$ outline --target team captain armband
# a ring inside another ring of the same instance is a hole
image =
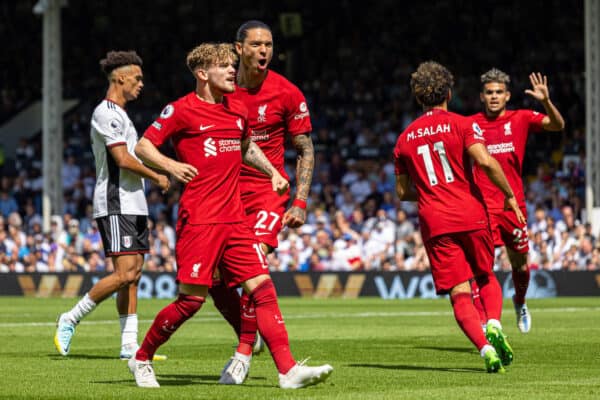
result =
[[[296,199],[293,200],[292,205],[293,206],[298,207],[302,209],[306,209],[306,205],[307,205],[306,201],[301,199],[296,198]]]

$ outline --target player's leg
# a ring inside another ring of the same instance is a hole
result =
[[[530,272],[527,260],[527,254],[524,254],[508,249],[508,253],[512,268],[512,277],[515,290],[515,293],[512,299],[516,314],[518,328],[523,333],[528,333],[531,328],[531,315],[526,304],[526,295],[529,284],[530,276]]]
[[[223,259],[223,271],[226,281],[232,286],[240,284],[249,297],[250,303],[254,305],[259,332],[269,348],[279,373],[280,388],[298,388],[322,382],[331,374],[333,368],[328,365],[316,367],[309,367],[296,362],[290,351],[288,336],[284,321],[279,308],[275,288],[269,276],[265,256],[258,242],[253,236],[247,225],[239,224],[235,230]],[[240,384],[246,379],[250,358],[236,352],[231,366],[224,373],[220,382],[225,383]],[[236,374],[240,371],[246,374]]]
[[[119,315],[119,319],[121,331],[121,346],[120,359],[129,359],[138,349],[137,339],[138,329],[137,302],[137,288],[143,263],[143,256],[139,253],[135,260],[136,268],[139,272],[134,282],[127,286],[121,288],[117,291],[116,304],[117,310]],[[121,261],[122,257],[114,257],[113,262],[115,265]]]
[[[325,381],[334,369],[328,364],[317,366],[306,366],[303,362],[297,363],[292,355],[290,350],[287,330],[278,303],[275,288],[272,281],[268,275],[264,274],[250,279],[242,284],[244,290],[250,294],[250,298],[255,303],[258,330],[268,346],[279,373],[279,383],[281,388],[288,389],[294,389],[312,385]]]
[[[179,289],[179,294],[176,300],[164,308],[157,314],[140,347],[135,356],[130,359],[128,363],[128,367],[135,378],[137,386],[142,387],[159,387],[152,365],[152,361],[157,349],[169,339],[174,332],[186,321],[198,312],[202,306],[208,293],[208,287],[184,284],[180,284]]]
[[[505,335],[502,330],[502,326],[500,321],[502,310],[502,293],[501,288],[492,269],[494,255],[494,251],[488,230],[479,230],[471,233],[463,242],[467,257],[479,288],[480,298],[488,318],[485,331],[487,340],[494,346],[504,366],[509,365],[513,359],[513,351]]]
[[[470,280],[474,277],[469,258],[470,248],[469,244],[473,232],[464,232],[437,236],[428,240],[424,243],[430,262],[433,279],[438,294],[449,294],[456,322],[467,337],[476,347],[485,361],[487,372],[500,372],[504,371],[495,350],[487,340],[481,326],[478,312],[473,304]]]
[[[531,328],[531,316],[526,303],[526,295],[530,279],[530,273],[528,265],[528,235],[527,224],[520,224],[516,219],[514,213],[504,212],[502,224],[502,236],[507,248],[507,252],[512,268],[512,277],[515,293],[513,297],[513,302],[516,314],[518,328],[523,333],[529,332]],[[526,211],[523,207],[521,212],[525,213]]]

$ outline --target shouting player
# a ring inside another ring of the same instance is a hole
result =
[[[559,111],[550,100],[547,78],[539,73],[532,73],[529,77],[532,87],[524,92],[539,101],[545,109],[546,115],[530,110],[507,110],[507,104],[510,99],[509,83],[510,79],[507,74],[494,68],[481,75],[482,90],[479,96],[485,110],[472,116],[481,128],[488,150],[498,161],[508,180],[523,214],[526,215],[525,200],[522,178],[522,167],[527,140],[529,132],[550,131],[561,131],[564,127],[564,121]],[[512,266],[512,276],[515,292],[513,300],[519,330],[524,333],[530,332],[531,318],[525,299],[530,277],[527,257],[529,249],[528,245],[527,222],[518,222],[514,213],[504,209],[504,200],[502,192],[489,180],[483,169],[475,165],[475,179],[482,191],[489,215],[495,246],[505,246]]]
[[[488,372],[504,372],[503,366],[512,363],[513,352],[502,331],[500,320],[502,305],[502,295],[500,286],[492,270],[493,260],[493,245],[488,218],[481,194],[474,182],[470,162],[471,157],[501,191],[506,206],[515,212],[518,220],[524,223],[524,217],[519,208],[513,193],[497,161],[487,152],[484,139],[477,124],[470,119],[447,111],[447,105],[451,97],[453,76],[446,68],[436,62],[424,62],[411,77],[411,90],[417,101],[424,108],[424,114],[410,124],[399,137],[394,151],[397,183],[396,188],[400,199],[417,200],[420,228],[430,263],[437,294],[449,294],[456,320],[463,331],[477,348],[484,359]],[[473,278],[478,282],[482,302],[489,317],[485,336],[479,324],[479,317],[471,296],[471,287],[469,281]],[[414,183],[416,193],[411,191],[410,181]]]
[[[239,188],[239,176],[242,162],[252,166],[270,178],[270,191],[285,192],[288,188],[288,183],[268,160],[258,146],[251,141],[247,121],[247,110],[243,103],[223,96],[235,90],[234,52],[231,44],[212,44],[204,43],[192,50],[187,57],[187,65],[197,81],[195,91],[166,106],[156,121],[149,127],[136,147],[137,154],[146,162],[164,169],[186,184],[179,203],[177,230],[176,257],[178,267],[179,297],[158,313],[135,357],[129,361],[129,366],[139,387],[158,387],[151,361],[154,353],[183,323],[194,315],[203,305],[217,267],[221,268],[222,277],[230,287],[241,286],[248,295],[255,309],[258,330],[268,346],[279,373],[280,388],[294,389],[322,382],[330,375],[333,369],[330,365],[311,367],[296,362],[291,353],[285,324],[279,308],[275,288],[268,273],[264,252],[246,220]],[[170,138],[180,162],[160,154],[157,148]]]
[[[290,198],[289,191],[281,196],[272,191],[269,178],[258,170],[246,165],[242,166],[240,181],[243,205],[250,225],[265,254],[272,252],[278,245],[277,236],[283,226],[298,227],[305,223],[306,214],[305,210],[314,168],[314,153],[312,140],[310,136],[312,129],[309,112],[305,98],[301,91],[284,77],[268,68],[273,55],[273,39],[270,27],[261,21],[251,20],[242,24],[236,33],[235,49],[240,58],[236,91],[227,97],[242,101],[248,109],[248,119],[252,141],[258,145],[268,159],[283,177],[288,178],[284,168],[284,139],[289,136],[297,152],[296,176],[297,186],[294,200],[286,211]],[[256,339],[256,318],[254,312],[255,306],[250,302],[247,294],[239,295],[222,284],[215,283],[210,291],[216,306],[233,327],[239,338],[239,344],[234,355],[224,367],[220,381],[224,384],[242,384],[247,377],[254,343]]]
[[[138,325],[137,312],[137,285],[140,278],[143,264],[143,254],[149,251],[147,218],[148,210],[144,190],[143,177],[152,180],[163,190],[169,190],[169,179],[164,175],[158,174],[141,163],[133,152],[138,139],[136,130],[125,110],[126,103],[137,98],[143,86],[142,59],[133,51],[110,51],[100,64],[109,81],[106,97],[95,109],[91,121],[91,137],[96,166],[97,179],[93,199],[93,215],[96,220],[102,239],[105,255],[112,257],[114,272],[101,280],[69,311],[60,315],[54,340],[58,353],[67,356],[76,325],[101,302],[116,292],[117,296],[117,307],[120,317],[122,342],[120,355],[121,359],[129,359],[138,350],[137,337]]]

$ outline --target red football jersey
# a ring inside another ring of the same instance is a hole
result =
[[[542,121],[545,115],[531,110],[507,110],[502,116],[495,118],[488,118],[482,111],[472,116],[482,130],[486,143],[488,151],[500,164],[514,193],[520,207],[525,207],[525,199],[522,180],[522,166],[529,131],[538,132],[542,130]],[[475,180],[481,190],[488,209],[493,210],[504,208],[504,195],[489,179],[483,170],[476,164],[475,169]]]
[[[394,152],[396,175],[408,175],[415,185],[418,198],[418,213],[421,232],[424,240],[443,234],[480,229],[488,225],[488,219],[481,194],[474,182],[470,157],[467,152],[468,147],[476,143],[486,144],[474,120],[443,110],[435,109],[427,112],[410,124],[398,138]]]
[[[192,92],[165,107],[155,122],[145,131],[144,136],[156,146],[161,146],[166,140],[171,139],[178,158],[182,162],[187,163],[197,168],[198,174],[192,181],[185,185],[179,204],[179,218],[188,218],[188,222],[194,224],[207,224],[237,222],[246,220],[240,197],[239,176],[242,163],[241,141],[248,136],[246,107],[238,101],[225,98],[222,104],[211,104],[201,100]]]
[[[237,87],[234,93],[227,96],[245,103],[248,110],[248,120],[252,139],[261,149],[269,160],[282,176],[289,179],[284,169],[284,144],[285,134],[294,135],[310,133],[312,129],[310,115],[304,95],[297,87],[282,76],[273,71],[269,70],[266,78],[259,87],[252,89]],[[251,167],[243,165],[241,175],[242,186],[256,184],[271,185],[270,178],[261,172]]]

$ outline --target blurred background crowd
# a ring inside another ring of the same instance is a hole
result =
[[[247,7],[228,1],[177,4],[164,0],[149,2],[71,2],[63,11],[63,73],[64,97],[78,99],[78,105],[65,116],[63,177],[64,191],[64,213],[53,217],[50,233],[41,230],[42,165],[41,134],[22,138],[14,154],[0,153],[0,272],[65,271],[111,271],[112,265],[103,253],[99,234],[91,215],[95,173],[89,135],[89,121],[93,108],[103,97],[107,85],[97,63],[109,49],[135,49],[144,60],[145,87],[140,98],[127,110],[141,135],[166,103],[191,91],[194,85],[184,62],[186,52],[200,41],[232,41],[240,22],[258,17],[273,26],[276,53],[271,67],[287,76],[304,91],[311,113],[316,160],[306,225],[298,229],[284,229],[276,254],[269,256],[270,266],[275,271],[427,270],[429,265],[418,229],[415,203],[400,202],[395,194],[392,150],[398,134],[421,112],[409,93],[410,74],[422,60],[434,59],[448,66],[455,76],[456,84],[450,109],[463,114],[479,112],[479,75],[494,66],[508,72],[512,79],[510,108],[531,108],[542,111],[540,106],[524,95],[530,71],[540,71],[548,76],[552,99],[567,120],[564,132],[532,134],[527,147],[524,168],[529,226],[531,268],[554,270],[600,270],[600,244],[583,216],[585,172],[585,107],[582,3],[566,9],[557,1],[506,2],[426,1],[403,6],[393,1],[379,1],[367,6],[347,1],[336,3],[260,0]],[[41,97],[41,19],[30,12],[34,1],[3,2],[0,7],[6,64],[0,71],[0,125]],[[151,185],[146,186],[151,223],[151,249],[145,268],[151,271],[174,271],[175,220],[181,188],[176,186],[165,195]],[[286,151],[286,166],[294,187],[295,151]],[[511,269],[504,251],[497,251],[496,269]],[[545,10],[543,19],[537,13],[542,3]],[[135,15],[142,5],[144,16]]]

